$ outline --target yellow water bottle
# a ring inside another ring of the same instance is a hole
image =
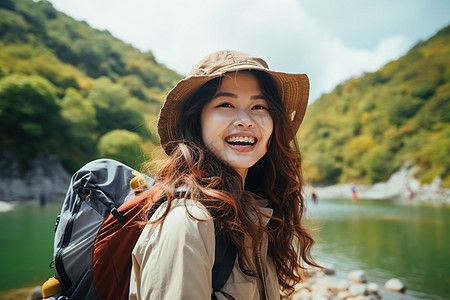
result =
[[[146,189],[148,188],[147,182],[146,181],[143,175],[135,171],[132,171],[132,174],[136,176],[130,180],[130,184],[136,196],[138,195]]]
[[[42,292],[43,300],[54,300],[67,299],[67,297],[63,296],[62,293],[62,286],[60,282],[57,278],[53,277],[50,277],[42,286]]]

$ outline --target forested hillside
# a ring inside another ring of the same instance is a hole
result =
[[[410,162],[421,170],[416,174],[422,183],[430,183],[437,175],[443,179],[442,187],[450,188],[450,25],[426,41],[419,43],[404,56],[388,64],[376,72],[349,80],[337,86],[331,93],[323,95],[309,107],[299,135],[305,159],[305,174],[310,181],[317,183],[346,183],[353,182],[367,184],[383,181],[406,162]]]
[[[167,91],[180,79],[180,75],[158,63],[151,52],[144,53],[115,38],[107,31],[95,30],[83,21],[77,21],[58,11],[48,1],[16,0],[1,0],[0,5],[0,151],[14,152],[24,164],[38,154],[56,154],[62,159],[67,170],[73,171],[88,161],[98,157],[110,157],[137,167],[158,143],[155,125],[157,114]],[[331,93],[323,95],[308,108],[304,123],[298,134],[305,160],[305,174],[310,182],[327,184],[351,182],[368,184],[385,180],[406,161],[421,167],[418,176],[424,184],[439,176],[443,179],[442,187],[450,187],[450,31],[450,27],[446,27],[429,40],[419,43],[403,57],[388,64],[378,71],[351,79],[337,86]]]
[[[100,156],[110,156],[137,167],[144,157],[159,141],[154,131],[155,119],[167,91],[180,79],[180,75],[158,63],[151,52],[144,53],[115,38],[107,31],[95,30],[83,21],[77,21],[58,11],[48,1],[16,0],[1,0],[0,5],[0,150],[14,151],[24,163],[37,154],[56,154],[63,159],[65,166],[71,171],[88,161]]]

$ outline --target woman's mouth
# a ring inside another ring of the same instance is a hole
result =
[[[246,147],[251,147],[256,144],[257,140],[255,137],[249,136],[230,136],[225,139],[227,143],[233,146]]]

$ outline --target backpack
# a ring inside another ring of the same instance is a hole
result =
[[[74,174],[62,206],[61,214],[57,218],[54,243],[54,255],[52,264],[55,270],[55,276],[60,282],[62,286],[62,294],[70,299],[128,299],[129,285],[131,270],[131,253],[138,239],[142,229],[137,222],[140,218],[143,207],[149,191],[143,191],[137,197],[129,183],[137,173],[150,186],[155,182],[152,178],[138,173],[131,168],[119,162],[108,159],[100,159],[88,163]],[[212,299],[214,292],[222,288],[230,275],[236,258],[236,252],[235,248],[226,235],[216,228],[216,242],[215,260],[212,272]],[[161,197],[152,207],[152,212],[167,199]]]

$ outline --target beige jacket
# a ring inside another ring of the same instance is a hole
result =
[[[211,216],[204,206],[194,200],[187,200],[185,208],[184,199],[173,201],[172,207],[163,224],[159,225],[147,225],[144,229],[134,248],[132,255],[133,268],[131,274],[129,299],[161,300],[186,299],[211,299],[211,291],[212,279],[211,271],[214,263],[215,247],[215,240],[214,225]],[[237,260],[229,278],[222,290],[216,293],[217,299],[222,300],[232,299],[243,300],[261,299],[258,290],[256,278],[245,275],[240,271]],[[267,255],[267,247],[268,241],[266,236],[262,245],[261,254],[266,290],[269,299],[280,299],[280,291],[274,263]],[[167,208],[165,203],[153,215],[152,220],[156,219]],[[266,215],[272,215],[272,210],[267,208],[261,208]],[[208,221],[198,221],[191,217],[189,213],[196,218]],[[267,224],[269,218],[262,220]]]

